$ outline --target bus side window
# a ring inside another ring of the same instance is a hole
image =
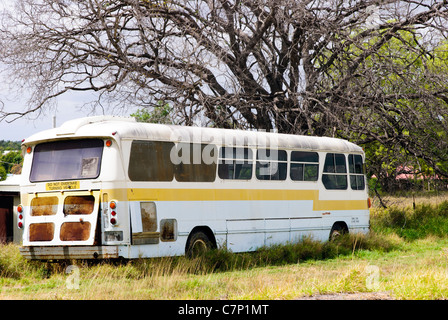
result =
[[[153,202],[141,202],[140,205],[141,216],[142,230],[144,232],[155,232],[157,229],[157,215],[156,204]]]
[[[160,222],[160,238],[163,242],[176,241],[177,239],[177,220],[175,219],[162,219]]]
[[[173,152],[171,156],[173,156],[175,161],[174,171],[176,180],[180,182],[214,182],[216,178],[216,169],[217,147],[211,144],[185,143],[178,143],[175,152]]]
[[[244,180],[249,180],[252,178],[253,164],[253,154],[251,149],[246,148],[242,148],[222,147],[219,153],[218,175],[221,179]]]
[[[291,180],[296,181],[318,181],[319,163],[319,157],[318,153],[314,152],[292,151],[291,154],[290,172],[290,176]]]
[[[350,154],[348,157],[349,162],[350,182],[351,188],[354,190],[364,190],[365,188],[365,180],[363,163],[361,155],[356,155]]]
[[[347,181],[347,172],[345,156],[344,154],[328,153],[326,157],[323,170],[322,181],[326,189],[346,190],[348,186]]]
[[[172,181],[174,176],[174,166],[170,160],[170,155],[171,149],[174,147],[174,143],[170,142],[150,141],[144,141],[134,140],[131,147],[129,167],[128,170],[128,174],[131,181]]]
[[[257,179],[262,180],[286,180],[287,170],[287,154],[285,150],[267,149],[258,149],[257,152],[256,171],[256,175]]]

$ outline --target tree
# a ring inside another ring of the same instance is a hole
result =
[[[20,151],[11,151],[0,157],[0,165],[4,168],[7,173],[11,172],[11,170],[14,166],[19,165],[23,162],[23,158]]]
[[[143,108],[136,111],[136,112],[130,115],[138,121],[143,122],[155,123],[168,124],[173,124],[177,121],[172,117],[172,113],[173,109],[169,104],[165,104],[161,101],[159,101],[158,106],[151,111],[147,109]]]
[[[16,174],[20,174],[23,160],[20,149],[21,142],[15,141],[10,141],[0,140],[0,181],[6,179],[8,173]]]
[[[174,117],[189,125],[199,121],[204,125],[223,127],[274,130],[287,133],[342,137],[367,146],[381,145],[388,150],[400,149],[400,155],[424,160],[441,175],[447,175],[447,125],[448,79],[445,68],[448,59],[443,43],[448,33],[448,1],[415,0],[253,0],[249,1],[215,0],[159,0],[88,0],[84,1],[20,0],[13,11],[4,11],[1,16],[0,39],[0,61],[4,66],[5,80],[33,89],[28,110],[2,114],[7,121],[44,107],[56,97],[70,91],[94,91],[98,93],[98,103],[124,108],[132,104],[147,107],[156,107],[159,100],[173,106]]]
[[[364,142],[368,161],[370,174],[375,174],[382,182],[384,190],[391,191],[397,185],[396,176],[409,171],[426,176],[435,176],[434,168],[440,176],[440,172],[447,172],[446,156],[448,151],[447,146],[443,141],[447,139],[446,115],[447,105],[445,99],[430,99],[425,95],[430,95],[432,88],[438,88],[439,92],[445,91],[444,82],[439,80],[447,77],[448,69],[446,62],[448,45],[443,41],[430,52],[423,54],[417,50],[411,51],[401,46],[403,40],[417,47],[421,36],[415,34],[414,30],[408,31],[403,30],[398,33],[400,40],[394,38],[386,45],[381,48],[376,56],[369,57],[365,62],[366,71],[378,68],[381,63],[378,59],[384,60],[389,59],[387,63],[382,64],[389,67],[383,71],[376,71],[377,85],[380,89],[379,93],[382,97],[397,96],[396,100],[388,101],[383,104],[384,112],[376,114],[373,112],[365,114],[372,117],[371,121],[363,121],[358,118],[349,126],[356,129],[345,135],[354,140]],[[365,135],[355,128],[361,126],[370,134]],[[381,121],[376,120],[377,115],[382,115]],[[376,89],[366,86],[366,90]],[[407,74],[404,80],[402,74]]]

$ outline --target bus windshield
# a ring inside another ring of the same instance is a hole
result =
[[[103,148],[104,144],[103,140],[97,139],[83,139],[79,140],[71,140],[57,141],[39,144],[34,149],[34,155],[31,170],[30,181],[33,182],[87,179],[93,179],[99,177]]]

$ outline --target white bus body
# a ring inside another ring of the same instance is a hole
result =
[[[367,190],[363,171],[364,155],[362,148],[341,139],[278,134],[273,133],[139,123],[131,119],[102,116],[77,119],[64,123],[61,127],[45,131],[32,136],[23,142],[24,161],[21,188],[21,205],[18,209],[18,227],[23,229],[22,256],[32,259],[138,258],[183,255],[195,246],[226,247],[234,252],[253,251],[260,247],[297,241],[306,235],[321,241],[328,240],[331,232],[342,231],[367,233],[369,229],[369,210]]]

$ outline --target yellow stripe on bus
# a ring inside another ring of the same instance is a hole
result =
[[[318,195],[318,190],[305,190],[301,191],[293,190],[275,190],[253,189],[128,189],[128,195],[129,199],[141,200],[151,198],[161,201],[224,201],[247,200],[314,200]]]
[[[135,189],[131,188],[127,190],[127,198],[131,201],[143,201],[141,200],[152,201],[239,201],[282,200],[313,200],[313,210],[317,211],[336,210],[361,210],[368,209],[367,200],[319,200],[319,190],[294,190],[238,189]],[[110,190],[111,194],[114,191]]]
[[[319,200],[319,190],[286,190],[264,189],[191,189],[133,188],[123,189],[119,188],[112,189],[102,190],[102,194],[107,193],[109,200],[128,201],[259,201],[263,200],[282,201],[288,201],[306,200],[313,201],[313,211],[319,211],[350,210],[368,210],[367,200]],[[66,195],[84,195],[89,192],[83,191],[67,191]],[[29,205],[29,200],[34,196],[31,194],[22,194],[24,204]],[[62,197],[62,193],[58,192],[49,192],[38,196],[47,196],[56,195]]]

